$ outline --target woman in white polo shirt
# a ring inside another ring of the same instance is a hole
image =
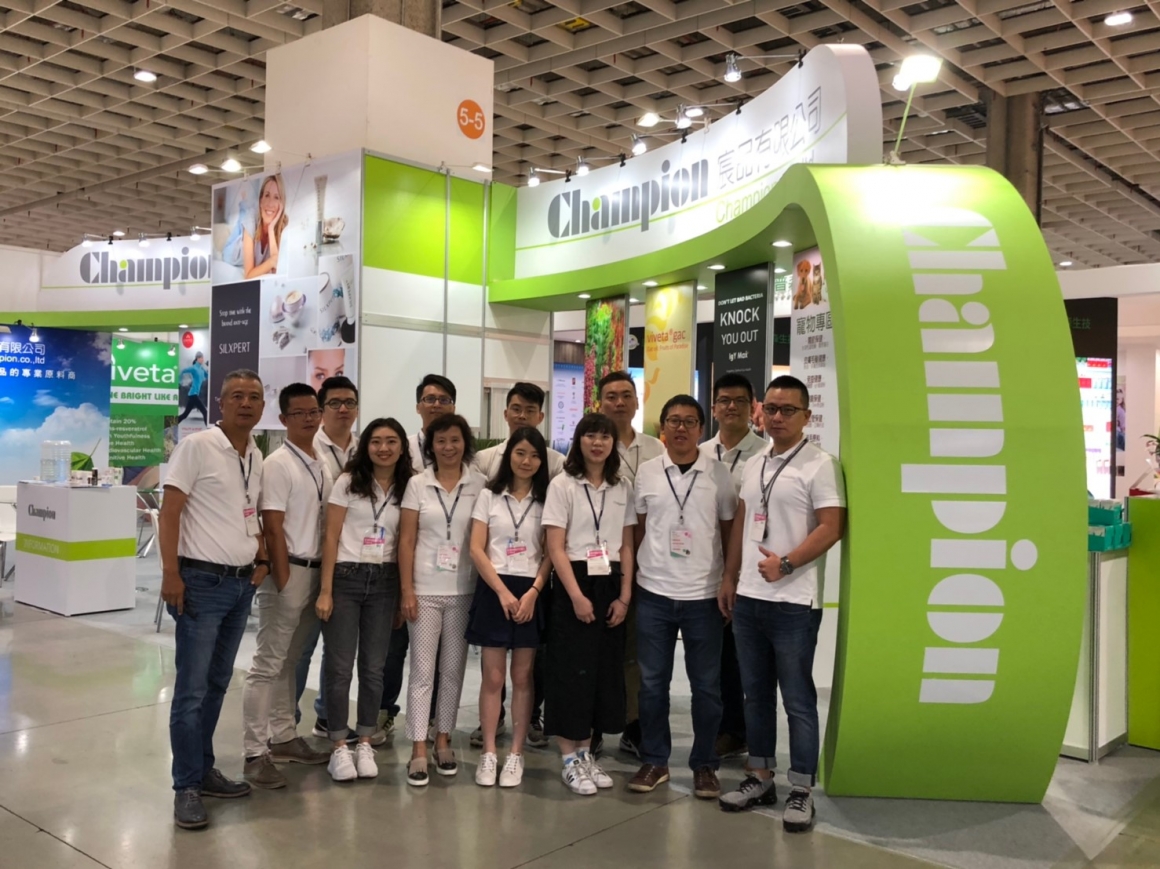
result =
[[[365,428],[348,468],[335,483],[328,503],[320,592],[316,605],[326,646],[324,682],[329,736],[335,745],[328,769],[334,781],[376,777],[378,771],[370,741],[376,730],[383,685],[383,666],[400,597],[400,581],[396,555],[401,499],[413,474],[406,433],[396,420],[379,418]],[[346,743],[350,685],[357,651],[358,674],[357,731],[359,739],[353,755]]]
[[[515,787],[521,783],[524,765],[522,751],[531,724],[533,701],[533,667],[544,621],[540,598],[551,564],[544,554],[541,517],[549,483],[549,462],[546,441],[534,427],[518,427],[509,438],[493,480],[478,498],[473,515],[470,555],[479,573],[466,641],[482,648],[482,678],[479,704],[483,746],[475,781],[483,787],[497,784],[496,732],[501,708],[508,649],[511,653],[513,743],[499,778],[500,787]]]
[[[589,795],[614,784],[589,751],[593,732],[620,733],[625,727],[626,704],[624,671],[625,619],[631,599],[633,567],[633,530],[636,520],[630,485],[620,476],[615,423],[604,414],[589,414],[578,423],[564,469],[550,484],[543,514],[547,549],[555,571],[546,644],[545,733],[556,736],[563,758],[562,780],[576,794]]]
[[[473,588],[469,553],[471,518],[475,503],[486,482],[483,475],[469,467],[474,454],[474,440],[469,424],[458,414],[445,414],[428,424],[423,445],[427,468],[411,479],[401,505],[399,556],[403,615],[410,624],[411,658],[407,710],[407,737],[413,741],[413,753],[408,768],[408,783],[420,787],[429,783],[427,748],[428,715],[438,659],[439,685],[435,722],[435,761],[438,774],[451,777],[459,771],[449,737],[456,723],[467,656],[466,631]]]

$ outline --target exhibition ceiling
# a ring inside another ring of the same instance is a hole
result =
[[[919,4],[897,0],[749,0],[650,0],[616,3],[599,0],[444,0],[442,39],[495,60],[494,170],[498,182],[525,184],[531,167],[568,170],[582,158],[595,165],[631,151],[634,132],[654,146],[680,135],[673,124],[682,105],[707,107],[693,127],[721,116],[772,85],[800,52],[827,41],[863,44],[876,62],[884,103],[883,141],[893,144],[905,98],[891,86],[900,58],[918,52],[937,52],[945,61],[938,83],[918,87],[901,154],[907,161],[981,164],[986,147],[985,90],[1008,96],[1042,91],[1045,107],[1043,230],[1054,257],[1082,267],[1160,261],[1160,169],[1152,146],[1160,141],[1160,21],[1153,5],[1121,6],[1126,0],[931,0]],[[217,168],[233,155],[250,169],[263,161],[248,148],[263,136],[265,51],[321,29],[324,0],[298,0],[292,5],[264,0],[2,0],[0,33],[0,243],[57,250],[75,246],[84,234],[180,232],[208,224],[209,186],[229,176]],[[724,81],[730,53],[739,54],[740,81]],[[661,123],[646,129],[636,123],[647,111],[661,114]],[[1131,12],[1131,22],[1113,27],[1107,17]],[[212,169],[199,177],[186,170],[194,162]],[[141,70],[158,76],[152,83],[135,79]]]

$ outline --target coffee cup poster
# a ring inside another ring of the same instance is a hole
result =
[[[359,260],[361,240],[361,160],[358,152],[259,174],[213,187],[213,258],[211,272],[213,287],[209,364],[211,421],[216,420],[216,399],[225,376],[234,368],[256,366],[265,386],[266,407],[259,429],[282,429],[278,416],[278,394],[288,383],[305,382],[318,389],[329,376],[344,375],[357,383],[357,327]]]

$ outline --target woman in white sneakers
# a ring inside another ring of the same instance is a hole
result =
[[[625,727],[626,704],[624,670],[625,619],[631,597],[633,568],[633,528],[637,520],[630,485],[619,475],[620,461],[616,445],[617,429],[612,420],[603,414],[589,414],[578,423],[564,469],[550,484],[543,512],[547,548],[554,570],[546,644],[545,732],[556,737],[563,759],[562,781],[576,794],[589,795],[614,784],[590,752],[592,732],[620,733]]]
[[[479,574],[466,641],[482,648],[482,678],[479,707],[484,746],[476,774],[476,784],[489,787],[497,784],[496,736],[509,649],[511,656],[513,743],[498,779],[501,787],[516,787],[523,781],[523,748],[531,723],[533,700],[533,668],[544,622],[540,598],[548,577],[551,562],[544,556],[542,514],[549,483],[549,463],[545,439],[535,428],[521,427],[511,434],[494,478],[479,496],[472,516],[471,557]]]
[[[439,670],[438,695],[435,719],[435,765],[439,776],[455,776],[459,768],[449,740],[457,719],[467,655],[466,631],[473,589],[470,552],[471,518],[475,503],[486,482],[482,474],[469,467],[474,454],[474,440],[469,424],[460,415],[448,414],[436,418],[426,429],[423,446],[426,468],[411,479],[401,505],[399,560],[403,616],[410,624],[410,666],[406,731],[414,746],[407,774],[408,785],[424,786],[429,783],[427,744],[428,719],[437,661]]]
[[[335,743],[328,769],[335,782],[375,777],[379,774],[370,740],[376,730],[383,685],[383,666],[400,598],[400,581],[396,555],[401,500],[413,473],[405,430],[395,419],[378,418],[365,427],[354,455],[332,489],[326,515],[320,591],[316,606],[326,647],[324,682],[329,737]],[[347,745],[349,693],[356,656],[358,665],[357,744],[353,753]]]

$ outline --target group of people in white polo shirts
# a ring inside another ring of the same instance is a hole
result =
[[[792,376],[775,377],[760,400],[767,441],[748,427],[755,392],[746,377],[726,374],[714,383],[712,410],[719,432],[705,443],[706,412],[689,394],[669,398],[658,419],[661,441],[631,428],[639,404],[630,375],[613,371],[598,382],[599,411],[582,417],[566,456],[549,448],[540,433],[545,395],[535,384],[517,383],[507,395],[508,439],[477,454],[471,425],[455,412],[455,386],[443,376],[427,374],[415,391],[422,428],[410,435],[395,418],[365,419],[357,436],[358,390],[344,377],[329,378],[319,390],[293,383],[278,396],[286,443],[263,459],[251,435],[264,410],[263,388],[257,373],[239,369],[223,380],[218,425],[182,439],[170,462],[160,523],[163,597],[176,624],[176,682],[171,714],[175,824],[186,829],[209,824],[203,797],[233,798],[287,785],[284,763],[324,764],[339,783],[378,776],[375,748],[393,733],[405,659],[410,658],[405,733],[412,746],[405,779],[416,788],[459,772],[453,743],[470,644],[482,648],[476,784],[516,788],[523,780],[525,747],[557,742],[563,783],[576,795],[593,795],[616,784],[599,762],[604,734],[622,734],[619,747],[642,761],[627,790],[648,793],[670,779],[670,683],[679,641],[692,694],[693,744],[689,757],[694,794],[730,811],[775,804],[776,698],[780,688],[789,724],[789,786],[782,823],[790,832],[810,829],[820,738],[812,665],[821,616],[825,553],[841,538],[845,521],[844,487],[839,463],[804,437],[810,414],[808,389]],[[243,777],[235,782],[218,771],[212,739],[252,604],[258,611],[257,649],[243,689]],[[323,650],[314,735],[330,743],[323,751],[299,735],[299,703],[319,637]],[[722,757],[747,752],[745,776],[737,788],[723,793],[717,774]],[[512,745],[501,763],[498,749],[509,677]],[[353,720],[349,692],[356,673],[358,685]]]

